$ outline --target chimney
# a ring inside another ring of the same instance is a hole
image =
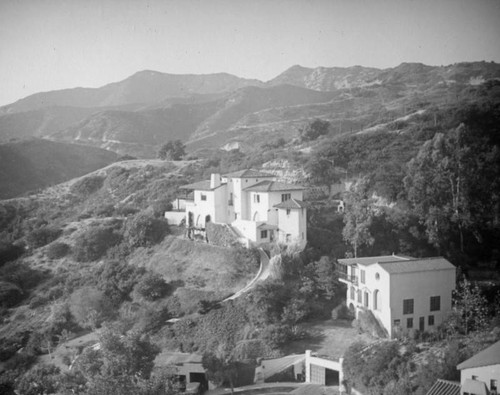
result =
[[[210,188],[213,189],[214,189],[220,186],[221,184],[221,178],[220,174],[216,173],[212,173],[211,175],[210,184]]]

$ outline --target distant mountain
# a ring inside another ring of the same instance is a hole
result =
[[[42,188],[75,178],[96,170],[116,161],[117,157],[115,153],[93,147],[35,139],[5,144],[0,144],[0,199],[12,198],[37,189]]]
[[[262,81],[245,79],[225,73],[202,75],[176,75],[147,70],[139,72],[122,81],[109,84],[99,88],[74,88],[34,94],[9,105],[0,108],[0,114],[8,114],[36,110],[42,108],[54,106],[67,106],[88,108],[118,106],[134,104],[152,104],[169,98],[190,96],[194,94],[212,94],[231,91],[246,86],[263,86]]]
[[[193,75],[175,75],[149,71],[139,72],[124,80],[97,88],[77,88],[36,94],[0,108],[0,142],[35,136],[59,141],[83,143],[143,158],[154,158],[159,145],[170,139],[180,139],[186,142],[189,150],[220,147],[232,142],[242,142],[249,148],[277,138],[294,139],[304,125],[316,118],[331,121],[333,133],[354,133],[388,124],[407,115],[433,106],[442,107],[461,101],[474,100],[475,88],[487,82],[500,79],[500,65],[495,63],[473,62],[441,66],[429,66],[419,63],[403,63],[395,68],[379,69],[359,66],[310,68],[294,66],[266,83],[225,74]]]

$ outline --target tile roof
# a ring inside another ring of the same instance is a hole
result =
[[[210,180],[205,180],[197,182],[190,184],[184,185],[178,188],[183,189],[202,190],[208,191],[209,190],[213,190],[219,188],[211,188],[210,185],[211,184]],[[219,186],[226,185],[225,183],[224,183]]]
[[[300,185],[292,184],[288,184],[274,181],[264,180],[252,186],[248,187],[243,190],[248,191],[263,192],[278,191],[284,191],[301,190],[306,189]]]
[[[460,395],[460,382],[453,382],[445,380],[438,379],[429,390],[425,395]]]
[[[252,169],[244,169],[246,170],[242,170],[222,175],[225,177],[232,178],[258,178],[275,177],[273,174],[267,173]]]
[[[481,351],[465,361],[458,365],[457,368],[459,370],[470,368],[500,364],[500,340],[489,347]]]
[[[305,208],[306,204],[302,201],[297,199],[292,198],[290,199],[285,201],[273,206],[273,207],[277,208],[286,209],[294,209]]]

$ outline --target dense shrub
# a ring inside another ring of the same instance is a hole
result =
[[[70,247],[68,244],[60,242],[54,242],[56,243],[51,243],[48,247],[46,253],[48,258],[53,259],[59,259],[67,255],[70,251]]]
[[[33,248],[37,248],[45,245],[57,239],[61,235],[62,229],[50,226],[44,226],[40,228],[35,230],[34,230],[27,236],[26,240],[28,244]]]
[[[89,195],[95,192],[101,188],[104,182],[104,178],[100,176],[96,175],[91,175],[93,176],[88,176],[81,179],[75,182],[71,187],[70,191],[75,194],[84,197]]]
[[[106,204],[104,204],[99,206],[95,208],[93,212],[95,216],[100,217],[109,217],[113,215],[115,211],[114,205],[110,203]]]
[[[0,281],[3,281],[15,284],[25,292],[38,285],[45,279],[47,278],[47,273],[34,269],[33,269],[23,262],[16,261],[12,262],[9,262],[0,268]]]
[[[169,287],[161,275],[151,272],[147,272],[137,284],[135,288],[138,294],[148,301],[153,301],[163,297],[168,293]]]
[[[4,242],[0,242],[0,266],[4,265],[6,263],[14,260],[18,258],[24,253],[24,249],[22,246],[13,244],[11,243]]]
[[[0,281],[0,305],[3,307],[11,307],[19,303],[24,298],[24,294],[21,288],[14,284],[4,281]]]
[[[118,305],[124,301],[130,299],[129,296],[134,287],[140,280],[146,271],[145,269],[133,266],[125,262],[111,261],[112,262],[107,262],[100,268],[96,272],[98,279],[97,287],[104,292],[106,296],[110,298],[114,305]]]
[[[70,310],[76,321],[80,326],[93,329],[101,325],[103,321],[109,318],[113,315],[113,310],[111,302],[104,294],[103,292],[91,287],[84,287],[74,292],[70,298]]]
[[[109,248],[119,243],[121,239],[121,235],[115,231],[114,227],[106,226],[97,226],[99,227],[91,228],[88,230],[78,238],[75,244],[73,252],[75,259],[80,262],[85,262],[97,260],[103,256]]]
[[[164,219],[158,219],[154,217],[146,212],[141,212],[134,217],[127,220],[125,228],[125,237],[129,244],[134,247],[149,246],[156,244],[162,241],[165,236],[169,233],[169,229],[168,222]]]

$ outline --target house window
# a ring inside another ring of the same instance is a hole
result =
[[[254,197],[254,203],[260,203],[260,196],[259,194],[255,194]]]
[[[287,243],[291,242],[291,238],[292,238],[291,234],[286,234],[286,241]]]
[[[380,275],[377,271],[377,273],[375,273],[375,279],[378,280],[380,279]]]
[[[369,295],[365,290],[364,295],[364,306],[367,307],[368,307],[369,303]]]
[[[355,291],[354,287],[351,287],[350,290],[350,298],[351,300],[355,300]]]
[[[429,315],[428,318],[428,326],[433,326],[434,324],[434,315]]]
[[[360,272],[360,280],[362,284],[365,284],[365,272],[366,271],[362,270]]]
[[[493,391],[497,391],[498,383],[499,382],[495,379],[491,379],[490,382],[490,389],[493,393]]]
[[[409,329],[413,328],[413,318],[407,318],[407,328]]]
[[[291,194],[289,193],[285,193],[287,194],[282,194],[281,197],[281,201],[284,202],[291,199]]]
[[[430,297],[430,311],[439,311],[440,309],[440,296],[434,296]]]
[[[267,239],[268,235],[268,234],[267,230],[262,230],[261,233],[261,239]]]
[[[395,319],[394,321],[394,325],[395,327],[399,327],[401,323],[400,319]]]
[[[202,201],[206,201],[207,199],[207,195],[202,193],[201,195],[201,199]]]
[[[478,378],[478,376],[474,375],[472,375],[471,379],[473,380],[477,380]]]
[[[407,299],[403,300],[403,313],[404,315],[409,314],[413,314],[414,310],[414,299]]]
[[[287,209],[286,212],[287,216],[289,216],[291,212],[291,209]]]
[[[357,299],[358,303],[362,303],[362,294],[361,290],[358,290],[357,293]]]

